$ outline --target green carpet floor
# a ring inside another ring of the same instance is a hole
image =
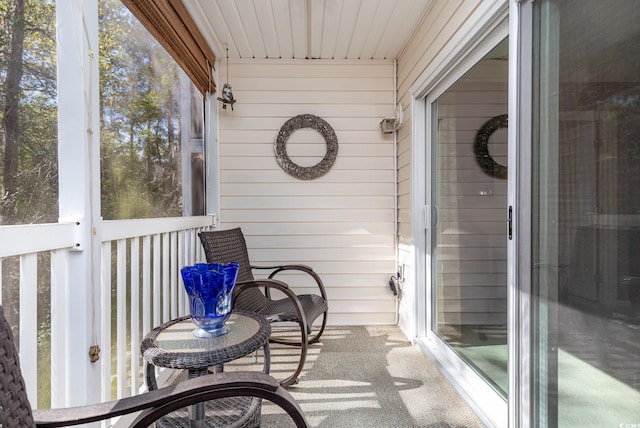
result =
[[[640,426],[640,392],[610,375],[560,349],[558,356],[558,427],[605,427]],[[479,371],[483,373],[505,392],[507,388],[507,345],[490,345],[456,348],[468,359],[473,361]]]

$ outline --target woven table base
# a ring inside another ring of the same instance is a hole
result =
[[[230,428],[259,427],[261,414],[261,399],[250,397],[229,397],[205,402],[205,417],[203,427],[210,428]],[[183,408],[166,416],[155,423],[158,428],[189,428],[188,408]]]

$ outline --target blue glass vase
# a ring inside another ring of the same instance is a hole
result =
[[[235,285],[239,264],[234,262],[226,264],[210,263],[199,263],[192,266],[186,266],[181,269],[181,274],[185,289],[189,297],[191,321],[198,327],[192,333],[197,337],[215,337],[226,333],[225,323],[228,319],[232,309],[231,305],[233,289]]]

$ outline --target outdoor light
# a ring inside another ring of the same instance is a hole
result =
[[[381,122],[380,123],[382,133],[385,134],[393,133],[397,128],[396,127],[396,122],[397,122],[396,118],[383,118]]]
[[[380,123],[381,131],[383,134],[387,134],[395,132],[402,124],[403,116],[403,112],[402,107],[400,104],[395,107],[395,113],[393,117],[386,117],[382,119]]]

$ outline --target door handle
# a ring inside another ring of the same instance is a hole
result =
[[[513,210],[512,206],[508,206],[508,220],[507,218],[508,225],[508,239],[512,241],[513,235]]]
[[[439,210],[437,206],[433,205],[432,204],[431,220],[433,229],[437,229],[439,225],[440,218],[439,217]]]

